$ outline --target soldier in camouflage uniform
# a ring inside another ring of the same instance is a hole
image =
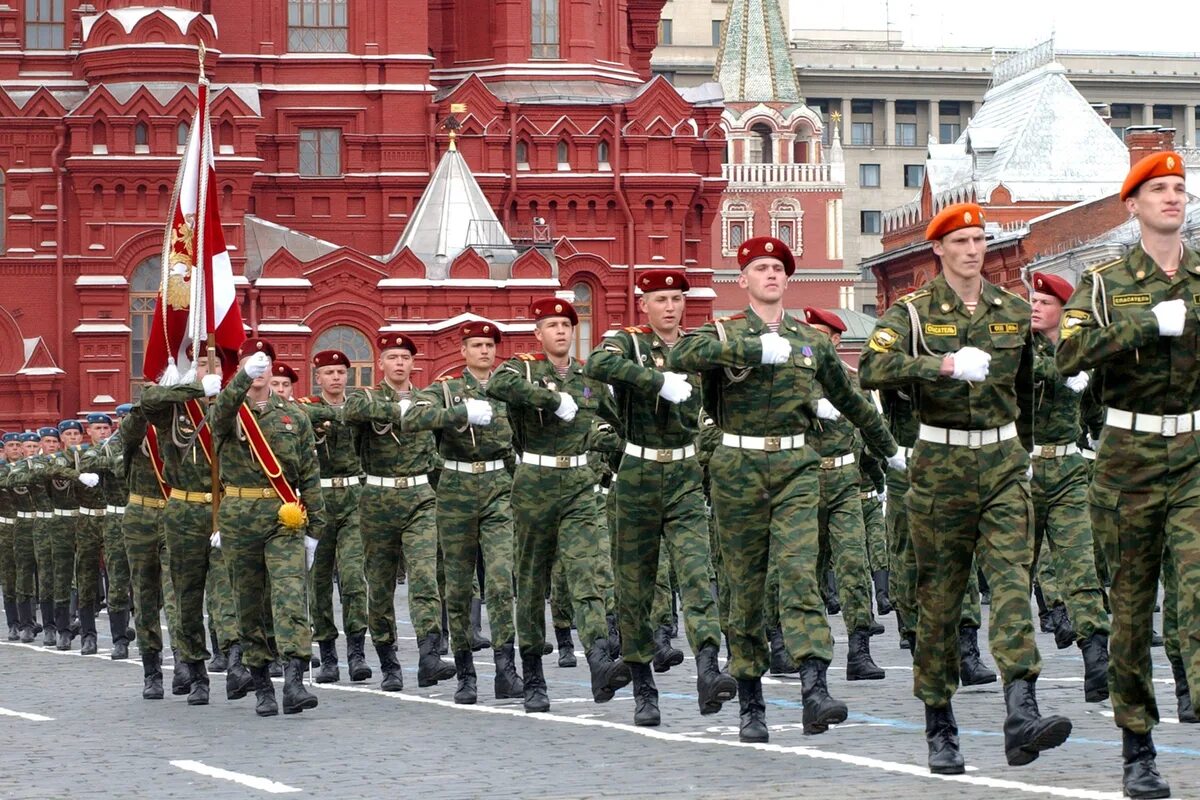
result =
[[[667,356],[679,340],[688,283],[682,270],[646,270],[636,278],[642,293],[639,304],[650,324],[628,327],[610,336],[589,356],[585,374],[612,386],[625,451],[616,475],[616,539],[614,563],[623,657],[631,668],[635,701],[635,725],[659,725],[660,714],[651,665],[656,649],[656,627],[652,621],[663,551],[669,551],[679,579],[685,628],[698,665],[697,687],[701,714],[714,714],[737,693],[737,682],[719,671],[718,656],[721,634],[716,604],[709,587],[710,558],[701,469],[694,456],[700,407],[699,390],[685,373],[665,371]]]
[[[489,401],[486,394],[502,333],[492,321],[473,321],[460,326],[461,353],[466,365],[459,377],[445,375],[417,396],[404,421],[406,430],[434,430],[443,462],[436,502],[437,524],[444,558],[445,592],[451,643],[458,680],[455,702],[471,704],[477,700],[476,677],[472,653],[471,603],[478,556],[483,558],[486,597],[496,672],[494,690],[496,699],[522,698],[525,690],[515,667],[513,609],[513,530],[510,497],[512,481],[506,465],[513,459],[513,435],[504,402]]]
[[[6,486],[13,500],[15,519],[13,533],[14,564],[19,636],[21,643],[30,643],[34,641],[35,631],[33,604],[35,593],[36,562],[34,538],[38,506],[38,493],[44,491],[32,474],[39,452],[39,438],[36,432],[28,431],[21,434],[20,439],[24,455],[21,459],[10,463],[6,480]]]
[[[440,598],[437,576],[438,544],[434,493],[429,476],[435,466],[436,447],[430,431],[408,431],[401,422],[416,390],[410,378],[417,348],[408,336],[390,333],[377,337],[378,367],[383,379],[377,388],[349,394],[343,410],[345,421],[359,428],[361,461],[366,474],[366,485],[360,496],[360,516],[366,563],[368,594],[368,624],[383,673],[381,688],[385,691],[400,691],[403,687],[401,668],[396,654],[395,587],[402,554],[405,562],[410,614],[419,645],[418,686],[427,687],[456,676],[454,666],[442,661],[438,654],[441,635]]]
[[[779,572],[779,606],[785,646],[800,665],[804,702],[803,723],[806,734],[821,733],[846,719],[847,707],[829,695],[825,675],[832,656],[832,638],[817,585],[819,477],[818,457],[805,443],[821,391],[850,421],[863,428],[868,446],[880,457],[891,458],[898,450],[873,407],[852,386],[829,339],[783,310],[782,296],[796,263],[787,245],[776,239],[758,236],[739,247],[740,286],[748,292],[749,306],[744,313],[712,322],[683,337],[668,354],[667,367],[702,374],[705,407],[723,433],[710,465],[714,509],[719,522],[720,548],[729,591],[729,635],[732,654],[730,672],[739,682],[741,740],[759,742],[768,740],[761,677],[768,667],[763,608],[768,567],[773,560]]]
[[[597,414],[612,422],[611,397],[605,385],[584,376],[583,366],[568,355],[579,317],[569,302],[547,297],[531,304],[536,336],[545,351],[537,354],[521,354],[505,362],[489,381],[488,396],[506,403],[521,456],[511,494],[516,537],[517,625],[524,681],[525,712],[545,712],[550,705],[542,668],[542,646],[545,634],[545,599],[554,559],[561,554],[574,607],[574,615],[590,668],[593,700],[604,703],[631,680],[630,668],[620,660],[607,636],[604,599],[599,583],[602,559],[610,558],[596,525],[594,472],[588,465],[587,450]]]
[[[122,524],[122,519],[127,500],[127,493],[120,472],[122,465],[122,446],[120,434],[114,434],[110,415],[96,412],[87,416],[87,432],[95,453],[92,467],[100,482],[98,497],[94,497],[89,511],[81,505],[80,514],[101,518],[105,566],[108,578],[107,606],[113,646],[109,657],[116,660],[128,658],[128,647],[136,633],[129,627],[131,592],[130,566],[125,546]]]
[[[1090,369],[1106,411],[1089,498],[1093,531],[1102,544],[1112,573],[1109,687],[1116,723],[1123,731],[1124,790],[1130,797],[1168,797],[1171,789],[1157,770],[1151,732],[1159,717],[1152,678],[1150,643],[1153,611],[1165,548],[1169,549],[1180,590],[1176,599],[1177,624],[1182,636],[1194,641],[1200,627],[1200,531],[1195,510],[1200,503],[1200,370],[1196,367],[1200,345],[1200,255],[1183,244],[1181,231],[1188,201],[1183,160],[1175,152],[1160,152],[1146,157],[1132,166],[1119,195],[1139,223],[1142,240],[1120,259],[1087,270],[1064,310],[1056,361],[1062,375],[1071,375]],[[1200,648],[1192,647],[1185,668],[1189,685],[1200,686]]]
[[[890,598],[890,574],[886,528],[884,521],[883,501],[886,492],[885,467],[881,461],[860,447],[858,454],[860,460],[859,481],[859,494],[866,533],[866,557],[874,588],[876,612],[878,616],[886,616],[893,610]]]
[[[2,435],[4,460],[0,465],[0,585],[3,591],[4,608],[7,626],[7,641],[20,641],[19,617],[16,590],[16,565],[13,545],[16,525],[16,505],[15,498],[7,488],[6,483],[7,473],[11,465],[20,460],[23,456],[20,440],[20,434],[16,432],[9,432]]]
[[[93,627],[100,572],[102,537],[100,519],[80,519],[81,495],[85,492],[92,497],[99,493],[76,484],[79,462],[90,448],[83,445],[83,428],[78,420],[62,420],[57,427],[63,446],[46,457],[43,478],[45,489],[53,508],[52,517],[43,523],[50,540],[52,571],[47,577],[52,586],[53,604],[49,609],[43,608],[46,645],[53,635],[58,649],[67,650],[70,646],[70,604],[72,587],[77,573],[82,580],[79,589],[90,588],[90,594],[80,594],[80,606],[90,607]],[[89,655],[97,652],[95,630],[89,631],[81,610],[82,654]]]
[[[1032,439],[1033,366],[1029,303],[985,281],[981,276],[986,244],[981,208],[970,203],[949,205],[932,219],[925,234],[942,266],[942,273],[925,287],[897,302],[882,316],[863,351],[859,374],[864,388],[899,389],[911,394],[920,424],[909,475],[908,523],[916,558],[918,619],[914,665],[914,693],[924,704],[930,770],[938,774],[959,774],[965,770],[950,702],[958,686],[960,651],[956,645],[964,593],[977,554],[992,591],[990,643],[1004,679],[1007,713],[1004,729],[1006,759],[1013,766],[1031,763],[1043,750],[1060,745],[1070,735],[1071,722],[1062,716],[1040,717],[1034,687],[1042,663],[1034,639],[1029,600],[1032,553],[1032,510],[1027,473]]]
[[[41,458],[34,462],[39,473],[40,485],[34,488],[37,505],[37,514],[34,527],[34,549],[37,579],[37,596],[43,628],[42,646],[51,647],[56,646],[56,629],[53,616],[54,608],[53,596],[54,592],[54,539],[57,529],[55,512],[58,507],[51,496],[49,478],[44,471],[53,456],[61,450],[61,439],[57,428],[48,426],[38,429]],[[98,594],[93,603],[99,604]],[[99,588],[98,580],[94,585]]]

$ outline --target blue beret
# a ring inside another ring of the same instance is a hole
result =
[[[133,403],[122,403],[116,407],[115,412],[118,416],[126,416],[130,414],[133,407]]]
[[[38,429],[36,433],[37,437],[42,438],[50,437],[59,438],[60,434],[58,428],[46,426]]]
[[[17,442],[21,441],[21,433],[15,432],[4,433],[2,441],[5,443],[13,442]]]
[[[75,430],[83,433],[83,425],[77,420],[70,419],[72,420],[64,420],[59,423],[57,432],[60,433],[69,430]]]
[[[88,424],[93,424],[102,423],[112,425],[112,419],[108,414],[101,412],[93,412],[88,414],[86,420]]]
[[[37,432],[30,431],[26,431],[20,435],[20,441],[25,442],[38,442],[40,438]]]

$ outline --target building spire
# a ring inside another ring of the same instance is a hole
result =
[[[797,103],[801,100],[798,82],[790,56],[788,39],[779,0],[730,0],[722,33],[713,79],[722,85],[725,102],[774,102]]]

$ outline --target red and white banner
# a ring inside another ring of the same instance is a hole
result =
[[[164,235],[161,288],[147,341],[143,371],[144,379],[169,385],[194,376],[193,356],[204,359],[207,340],[212,333],[226,379],[237,369],[237,350],[245,338],[233,277],[233,273],[220,222],[215,167],[208,110],[208,85],[201,79],[198,106],[176,182],[174,210]]]

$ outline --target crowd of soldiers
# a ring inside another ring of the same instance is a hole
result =
[[[804,733],[818,734],[847,719],[847,705],[830,694],[826,674],[835,652],[828,617],[840,611],[847,631],[846,678],[883,680],[869,643],[893,609],[925,711],[930,770],[946,775],[965,771],[951,699],[958,687],[997,681],[980,656],[981,588],[990,610],[989,641],[1005,690],[1004,748],[1009,765],[1027,764],[1071,735],[1069,719],[1040,713],[1034,686],[1040,670],[1030,600],[1035,588],[1044,630],[1082,653],[1085,702],[1110,700],[1123,735],[1124,789],[1132,797],[1167,797],[1150,732],[1159,717],[1151,681],[1152,612],[1163,580],[1164,632],[1181,722],[1197,722],[1187,686],[1200,678],[1200,527],[1192,511],[1200,501],[1200,259],[1180,238],[1187,199],[1180,156],[1162,152],[1134,165],[1120,196],[1141,226],[1141,242],[1120,259],[1088,270],[1077,288],[1056,275],[1033,273],[1028,301],[984,280],[985,212],[969,202],[942,208],[925,231],[941,272],[891,305],[870,335],[857,372],[838,358],[842,318],[816,307],[793,317],[782,306],[795,258],[782,240],[760,236],[738,246],[746,311],[683,331],[687,275],[667,268],[638,271],[642,324],[611,332],[584,362],[570,355],[579,318],[568,300],[546,297],[529,308],[540,350],[496,363],[502,329],[483,319],[460,327],[463,368],[420,390],[411,382],[417,345],[401,332],[377,336],[379,385],[348,392],[349,359],[333,349],[312,357],[316,394],[292,397],[300,376],[260,337],[247,340],[223,376],[200,353],[183,381],[145,385],[139,402],[32,432],[6,434],[0,477],[0,569],[9,639],[32,644],[40,628],[44,646],[95,654],[97,609],[106,604],[114,659],[127,658],[135,636],[144,668],[143,698],[163,698],[161,614],[165,611],[173,657],[172,691],[196,706],[209,703],[210,672],[224,672],[228,700],[254,695],[257,715],[279,713],[272,677],[282,677],[285,715],[318,706],[303,680],[340,681],[333,589],[337,585],[350,681],[373,678],[364,650],[369,633],[386,691],[403,690],[394,599],[398,581],[406,583],[421,688],[455,679],[455,703],[478,702],[474,652],[492,650],[496,699],[520,699],[529,713],[550,710],[543,659],[557,648],[559,667],[576,666],[572,630],[582,642],[596,703],[632,684],[635,725],[661,723],[655,675],[680,664],[674,605],[696,663],[698,711],[709,716],[737,697],[742,742],[769,740],[761,676],[799,673]],[[546,637],[548,600],[555,644]]]

